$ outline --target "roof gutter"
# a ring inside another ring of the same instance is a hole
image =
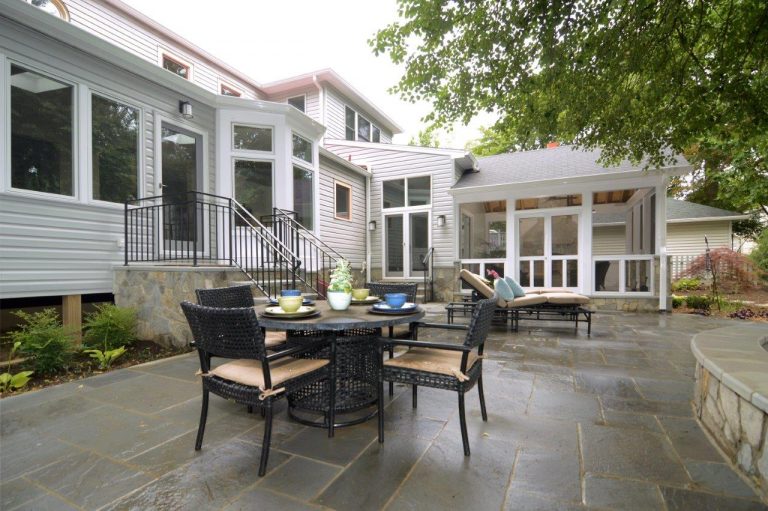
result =
[[[726,221],[735,221],[749,219],[751,215],[741,214],[743,215],[738,215],[715,217],[684,218],[676,219],[668,219],[667,222],[670,223],[684,223],[703,222]]]

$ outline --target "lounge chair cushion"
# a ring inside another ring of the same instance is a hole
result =
[[[508,285],[511,289],[515,297],[522,297],[526,295],[525,291],[516,280],[509,276],[504,276],[504,280]]]
[[[237,359],[223,364],[209,371],[207,375],[217,377],[246,385],[257,387],[263,391],[266,390],[261,361],[250,359]],[[288,380],[318,369],[328,364],[330,360],[320,359],[296,359],[288,357],[269,363],[271,382],[273,388]]]
[[[267,348],[271,348],[277,346],[286,342],[287,338],[286,333],[281,331],[266,331],[265,336],[265,344]]]
[[[562,292],[555,293],[551,292],[538,295],[547,299],[547,303],[557,305],[582,305],[587,304],[591,301],[588,297],[578,294],[570,292],[566,293]]]
[[[568,293],[575,294],[573,291],[566,288],[540,288],[536,289],[527,290],[527,294],[535,294],[556,293]]]
[[[398,367],[440,374],[456,376],[460,371],[462,352],[439,349],[425,348],[412,348],[403,354],[397,357],[383,361],[385,366]],[[479,357],[473,351],[468,354],[467,370],[472,367]]]
[[[536,305],[543,304],[547,302],[547,297],[540,295],[533,294],[535,295],[528,295],[514,299],[509,301],[499,300],[499,307],[512,308],[530,306]]]
[[[515,294],[512,289],[509,285],[505,280],[500,278],[494,282],[494,287],[497,294],[499,298],[503,300],[508,301],[514,300]]]
[[[470,285],[475,290],[486,298],[491,298],[494,294],[494,290],[489,286],[485,282],[480,276],[469,271],[463,268],[460,272],[460,277]]]

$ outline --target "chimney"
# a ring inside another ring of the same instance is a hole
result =
[[[548,142],[546,146],[547,149],[551,149],[559,147],[560,143],[556,141],[551,141],[553,142]]]

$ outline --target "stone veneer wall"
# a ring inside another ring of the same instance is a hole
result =
[[[768,414],[739,395],[719,380],[697,361],[695,373],[696,381],[695,386],[694,405],[696,413],[705,428],[715,440],[718,445],[759,490],[764,500],[768,501],[768,425]]]
[[[136,308],[138,317],[138,338],[145,340],[151,340],[165,346],[183,347],[189,345],[191,334],[188,325],[179,305],[184,300],[196,302],[195,289],[204,288],[225,287],[232,281],[244,281],[241,271],[233,268],[211,267],[135,267],[119,267],[114,270],[113,289],[116,306]]]
[[[659,302],[659,297],[598,297],[592,296],[590,303],[591,310],[604,311],[643,312],[658,312]]]
[[[434,283],[434,297],[433,302],[449,302],[454,301],[454,295],[458,290],[458,280],[459,270],[454,267],[436,267],[433,269]],[[383,280],[381,268],[371,268],[371,281],[375,282]],[[415,277],[406,280],[409,282],[419,283],[419,289],[423,290],[423,278]]]

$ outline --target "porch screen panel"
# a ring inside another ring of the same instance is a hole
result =
[[[578,215],[559,215],[557,216],[552,216],[552,255],[578,255]]]
[[[11,187],[22,189],[69,196],[74,196],[73,177],[73,86],[11,64],[10,88],[11,132]]]
[[[540,216],[535,218],[520,218],[519,222],[520,236],[520,250],[519,254],[521,257],[540,256],[544,256],[544,238],[545,220]]]

